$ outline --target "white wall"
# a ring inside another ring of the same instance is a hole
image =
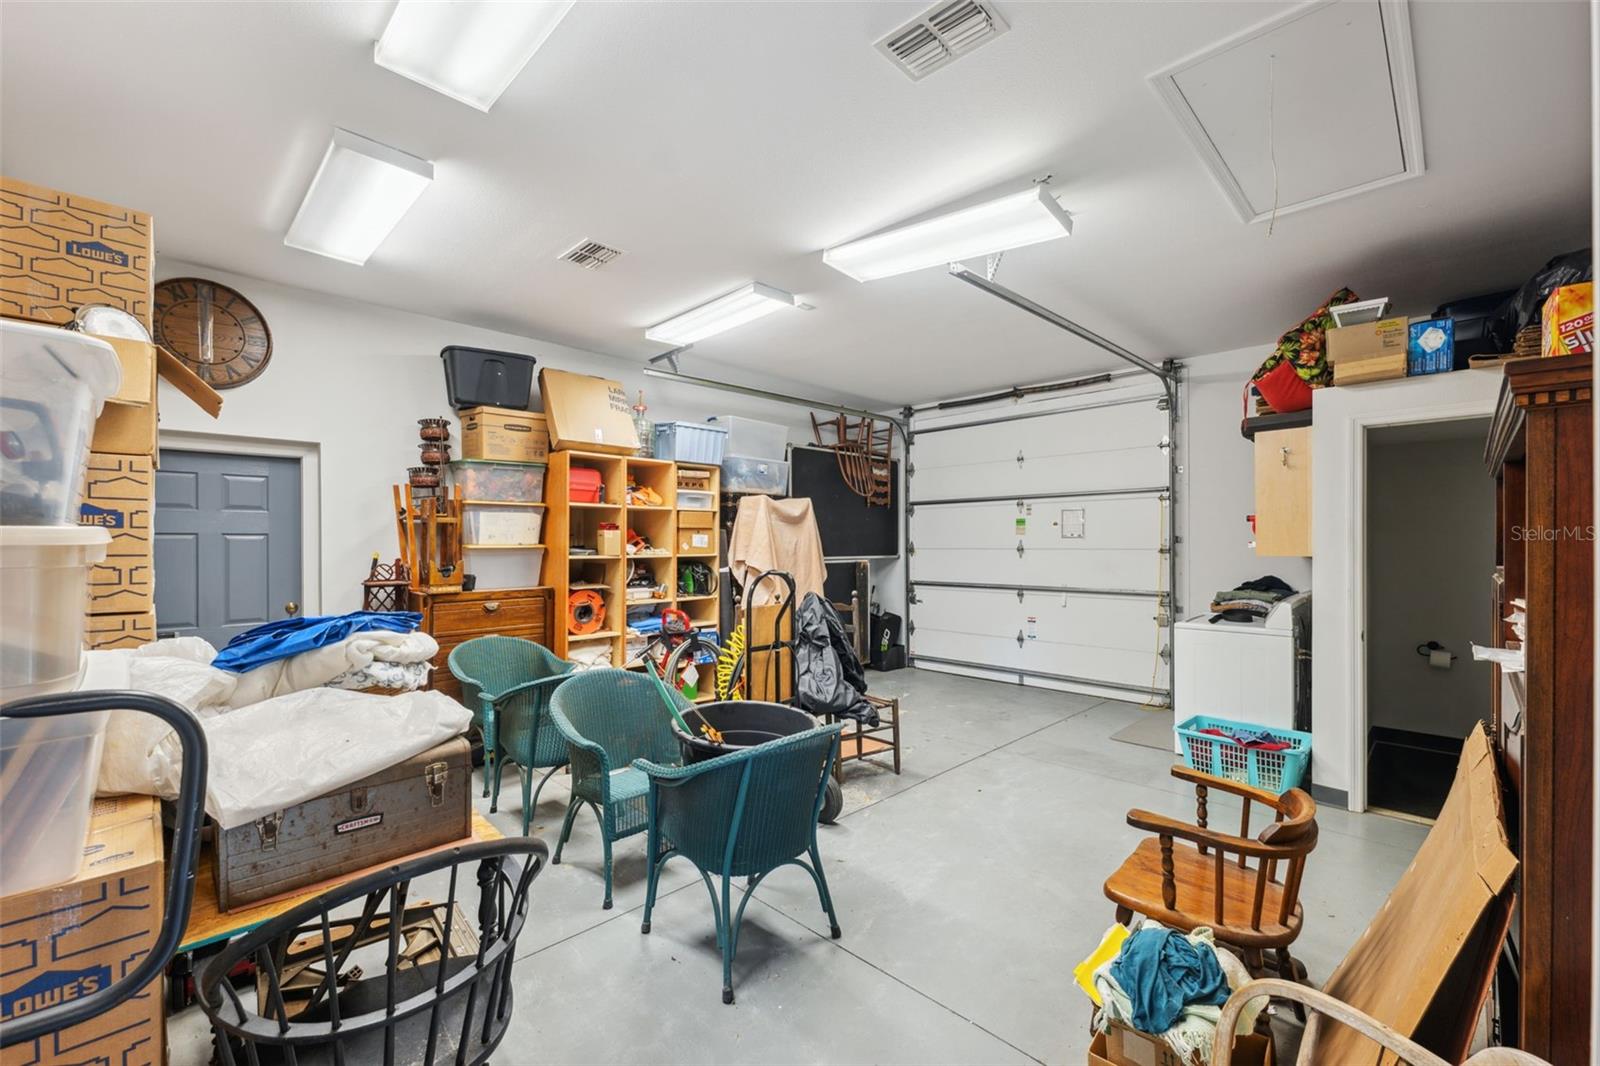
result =
[[[1488,423],[1471,421],[1472,435],[1437,441],[1390,440],[1392,429],[1368,434],[1367,489],[1368,594],[1366,635],[1368,724],[1461,740],[1476,722],[1490,718],[1490,665],[1472,660],[1470,643],[1489,644],[1491,627],[1486,605],[1487,581],[1472,579],[1491,572],[1494,565],[1494,483],[1487,475],[1482,456]],[[1433,639],[1457,656],[1448,668],[1433,667],[1415,649]]]
[[[789,424],[791,441],[809,441],[812,432],[804,409],[643,377],[640,363],[527,338],[329,296],[163,258],[158,278],[193,275],[228,283],[257,304],[274,336],[271,362],[256,380],[224,393],[223,415],[214,421],[165,383],[161,392],[161,430],[313,444],[320,451],[321,573],[304,575],[308,608],[335,614],[360,607],[360,586],[375,551],[390,560],[397,552],[391,489],[417,461],[417,418],[450,414],[438,351],[449,343],[534,354],[541,365],[607,376],[624,383],[630,394],[643,387],[651,419],[701,421],[710,414],[736,414]],[[738,383],[785,392],[817,393],[769,378],[739,374]],[[684,371],[714,378],[715,373],[686,356]],[[312,589],[320,590],[320,605],[310,597]]]
[[[1185,360],[1185,401],[1180,408],[1182,491],[1180,498],[1180,587],[1185,590],[1181,603],[1184,617],[1205,613],[1214,592],[1235,587],[1241,582],[1273,573],[1299,591],[1311,587],[1311,559],[1257,556],[1252,546],[1247,516],[1254,512],[1253,445],[1240,434],[1243,387],[1271,349],[1269,343],[1258,347],[1241,349]]]
[[[1486,417],[1492,413],[1503,375],[1497,370],[1471,370],[1446,374],[1315,391],[1313,409],[1313,633],[1313,774],[1317,785],[1346,792],[1352,810],[1365,808],[1365,681],[1361,640],[1365,614],[1365,532],[1366,430],[1375,426]],[[1459,575],[1459,579],[1487,593],[1489,573]]]

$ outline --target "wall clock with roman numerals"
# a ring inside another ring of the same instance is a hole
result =
[[[214,388],[227,389],[250,382],[264,370],[272,353],[271,335],[263,316],[249,300],[228,286],[201,278],[186,277],[164,280],[156,285],[154,305],[154,340],[177,356]]]

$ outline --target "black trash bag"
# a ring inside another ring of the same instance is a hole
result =
[[[867,688],[863,667],[846,635],[844,625],[831,604],[813,592],[804,597],[796,615],[795,626],[798,706],[815,714],[836,714],[855,718],[868,727],[878,725],[877,711],[863,696]]]
[[[1516,334],[1522,329],[1540,321],[1543,306],[1550,293],[1556,288],[1592,280],[1592,257],[1590,249],[1585,248],[1552,258],[1534,275],[1502,306],[1489,323],[1488,332],[1498,352],[1507,353],[1512,352]]]

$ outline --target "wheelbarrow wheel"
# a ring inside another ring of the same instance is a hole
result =
[[[835,824],[837,818],[842,811],[844,800],[842,788],[837,780],[830,774],[826,785],[824,801],[819,820],[824,824]]]

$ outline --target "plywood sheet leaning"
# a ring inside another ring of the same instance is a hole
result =
[[[1463,1059],[1509,924],[1517,860],[1508,843],[1501,807],[1497,768],[1488,737],[1480,723],[1466,738],[1452,788],[1440,816],[1388,899],[1324,986],[1326,992],[1386,1024],[1454,1063]],[[1351,1064],[1397,1062],[1392,1056],[1357,1031],[1312,1017],[1304,1040],[1312,1052],[1306,1062]]]

